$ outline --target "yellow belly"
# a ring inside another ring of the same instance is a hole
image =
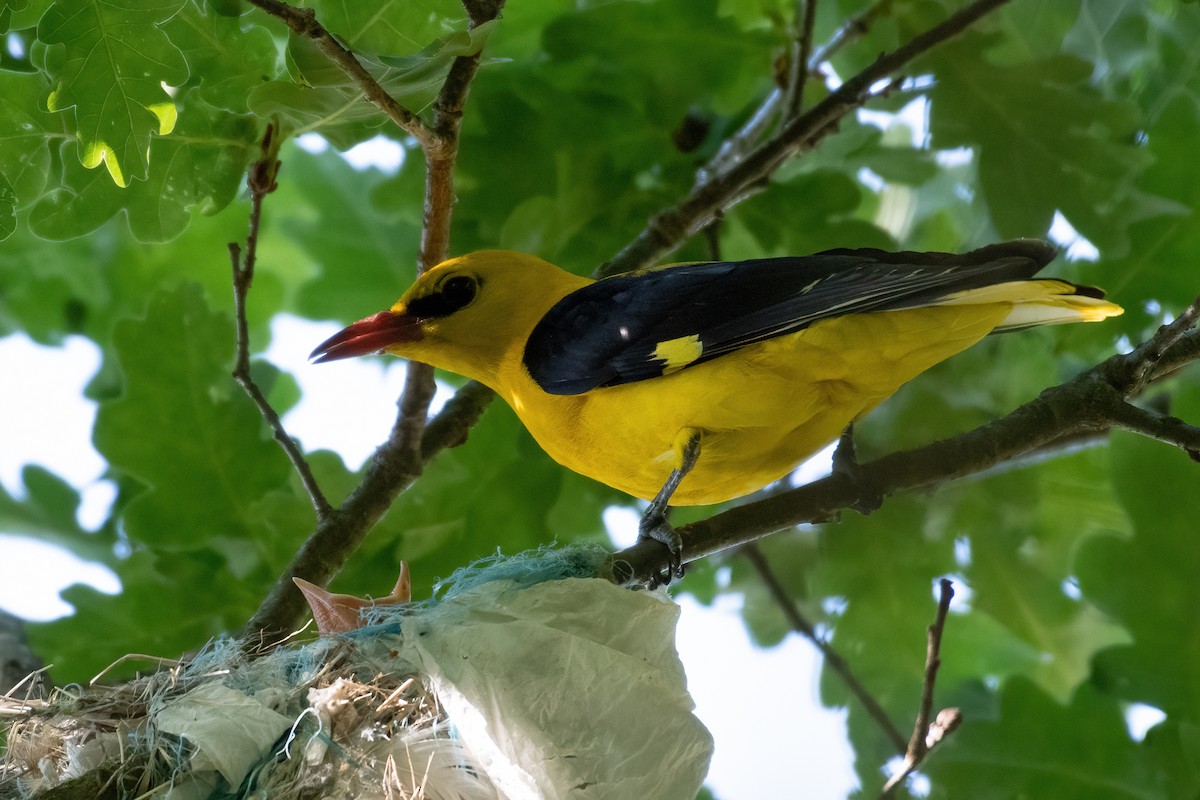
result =
[[[788,474],[797,464],[835,439],[846,426],[924,370],[979,341],[1009,313],[1008,303],[982,306],[951,306],[856,315],[821,322],[799,333],[766,341],[670,375],[570,396],[547,396],[526,376],[514,386],[497,387],[547,453],[562,465],[637,497],[652,499],[677,463],[676,439],[683,428],[699,429],[702,435],[699,459],[672,498],[671,505],[700,505],[720,502],[748,494]]]

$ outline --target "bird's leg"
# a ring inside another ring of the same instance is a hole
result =
[[[671,472],[663,486],[645,511],[639,526],[639,539],[649,538],[664,544],[669,552],[669,564],[667,572],[657,578],[662,585],[669,584],[672,578],[683,577],[682,552],[682,538],[667,520],[667,509],[670,499],[682,480],[694,467],[700,452],[700,431],[693,429],[683,429],[677,439],[676,451],[679,455],[678,466]],[[680,448],[677,443],[687,437]]]
[[[863,477],[857,458],[853,434],[853,422],[851,422],[840,436],[832,458],[832,472],[850,481],[857,491],[858,497],[850,507],[864,515],[868,515],[880,508],[883,502],[883,496],[878,487]]]

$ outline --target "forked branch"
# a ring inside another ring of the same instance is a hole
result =
[[[477,391],[464,394],[461,401],[447,405],[458,416],[457,422],[439,418],[427,429],[426,418],[435,389],[431,367],[410,362],[397,418],[388,440],[378,448],[367,466],[362,482],[339,507],[319,516],[317,525],[242,632],[252,637],[280,633],[293,626],[303,613],[305,602],[291,580],[297,576],[321,587],[327,584],[401,491],[418,478],[428,460],[442,448],[459,442],[487,402]],[[456,57],[434,103],[432,126],[427,126],[399,107],[350,54],[306,11],[296,23],[319,42],[331,60],[360,82],[369,98],[385,109],[400,128],[414,134],[423,145],[426,165],[425,209],[418,266],[421,271],[447,258],[453,199],[453,173],[463,110],[470,86],[479,68],[481,53]],[[465,4],[472,28],[494,18],[502,9],[504,0],[474,0]],[[272,0],[252,0],[261,7],[271,6],[273,13],[292,14],[303,11]]]
[[[876,84],[892,75],[938,44],[955,36],[1009,0],[976,0],[941,23],[925,31],[895,50],[881,56],[871,65],[848,80],[818,103],[783,126],[777,133],[732,165],[728,170],[697,186],[683,202],[654,214],[644,229],[610,261],[597,269],[599,275],[612,275],[653,264],[677,248],[688,238],[706,225],[717,213],[728,209],[732,203],[744,196],[748,188],[767,177],[788,157],[812,147],[835,129],[838,122],[873,97]]]
[[[906,749],[902,766],[885,784],[881,797],[886,798],[891,797],[896,787],[918,769],[930,752],[961,724],[962,718],[960,711],[956,708],[943,709],[931,725],[930,719],[933,706],[933,696],[937,675],[941,662],[941,645],[950,604],[954,594],[950,579],[942,578],[939,582],[939,600],[934,623],[929,626],[927,633],[927,647],[922,692],[913,732]]]

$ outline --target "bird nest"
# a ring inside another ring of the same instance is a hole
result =
[[[120,686],[62,687],[46,699],[21,699],[16,690],[0,700],[0,718],[10,721],[0,776],[0,798],[208,800],[517,800],[523,798],[693,800],[707,770],[713,741],[692,712],[683,669],[673,646],[678,609],[664,593],[628,591],[599,576],[607,555],[601,547],[575,546],[491,559],[456,573],[424,603],[406,603],[405,573],[384,605],[304,587],[326,635],[306,645],[285,644],[257,652],[234,640],[220,640],[186,663],[174,663]]]
[[[75,798],[166,796],[175,798],[256,797],[286,800],[317,798],[495,798],[489,779],[472,769],[461,741],[449,735],[447,715],[416,669],[400,668],[369,638],[342,637],[269,654],[247,653],[230,641],[215,645],[195,659],[116,686],[64,687],[45,699],[0,698],[0,717],[12,718],[5,756],[0,768],[0,797]]]

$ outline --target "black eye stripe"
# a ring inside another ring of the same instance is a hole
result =
[[[468,305],[474,300],[478,290],[478,282],[473,278],[462,274],[445,280],[433,293],[415,299],[408,304],[407,311],[410,315],[421,317],[442,317],[447,316]]]

